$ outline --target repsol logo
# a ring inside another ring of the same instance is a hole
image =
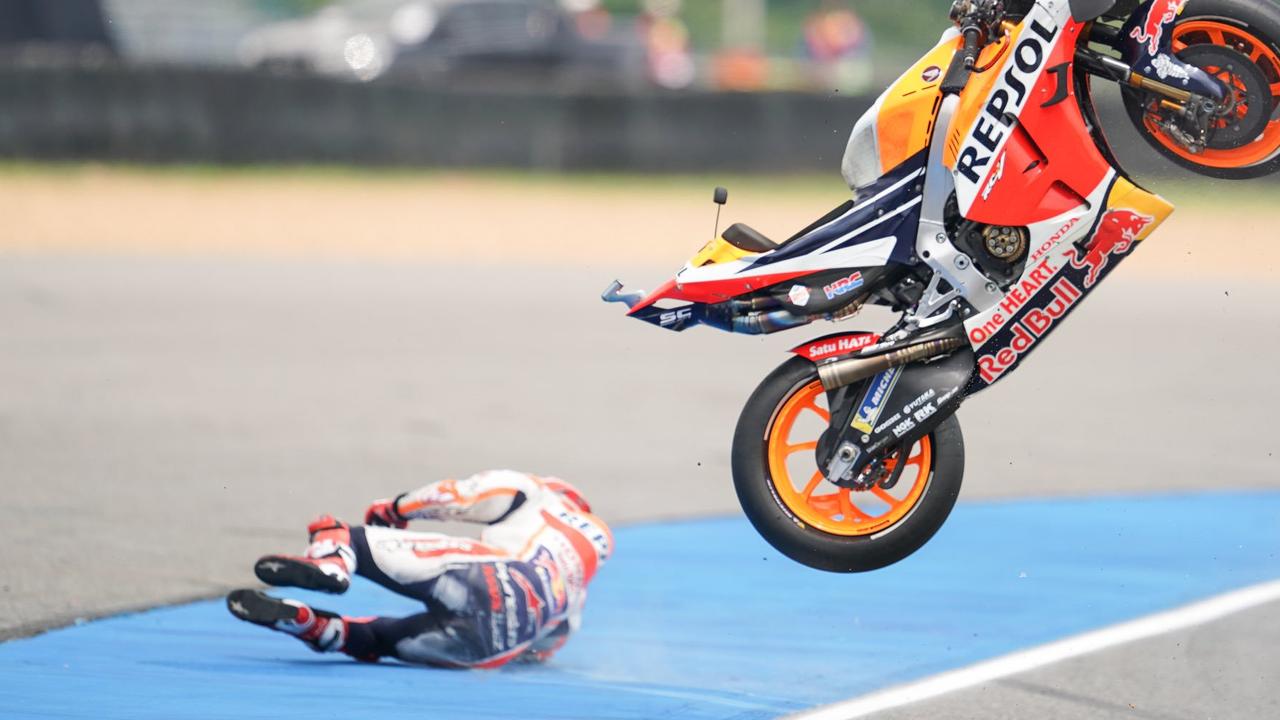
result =
[[[975,184],[981,182],[982,170],[987,167],[1023,108],[1037,76],[1044,66],[1058,28],[1046,26],[1034,18],[1028,25],[1029,32],[1025,32],[1013,51],[1011,60],[972,130],[970,138],[957,158],[956,172]]]

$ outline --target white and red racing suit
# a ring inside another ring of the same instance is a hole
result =
[[[428,612],[404,618],[346,618],[344,652],[361,659],[387,657],[439,666],[493,668],[514,660],[543,660],[556,651],[579,625],[589,582],[612,553],[612,532],[567,482],[510,471],[489,471],[461,480],[443,480],[397,497],[392,506],[400,518],[475,522],[488,525],[477,539],[375,526],[351,528],[352,571],[397,593],[423,601]],[[327,548],[312,548],[323,555]]]

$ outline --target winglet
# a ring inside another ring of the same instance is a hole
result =
[[[644,298],[645,294],[643,291],[638,292],[622,293],[623,286],[620,281],[614,280],[601,295],[601,299],[605,302],[610,303],[623,303],[627,305],[629,309],[634,307]]]

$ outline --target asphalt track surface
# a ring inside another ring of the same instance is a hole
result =
[[[639,325],[593,299],[614,275],[652,287],[666,272],[586,260],[571,268],[442,266],[425,263],[9,254],[0,265],[0,443],[0,473],[7,497],[0,514],[10,544],[0,565],[0,633],[13,636],[75,619],[211,595],[252,582],[250,563],[259,553],[299,548],[307,519],[324,510],[356,518],[367,500],[435,479],[502,465],[561,475],[580,484],[606,517],[618,524],[736,513],[728,476],[728,441],[742,401],[789,345],[829,328],[761,340],[697,331],[678,336]],[[1272,415],[1279,290],[1263,282],[1215,277],[1166,280],[1120,270],[1014,375],[961,410],[969,458],[963,500],[1280,488]],[[1218,623],[1073,661],[925,704],[892,717],[1025,717],[1029,716],[1264,717],[1274,708],[1275,684],[1248,681],[1251,671],[1274,680],[1280,657],[1273,641],[1280,609],[1266,606]],[[1226,511],[1196,517],[1161,539],[1151,563],[1196,553],[1239,526],[1239,515]],[[844,679],[877,676],[877,657],[897,650],[882,643],[816,655],[839,675],[833,700],[871,688]],[[875,587],[878,575],[847,578],[814,574],[770,560],[788,582],[762,575],[755,586]],[[683,608],[680,587],[659,584],[644,606],[667,613]],[[587,614],[590,628],[600,595],[635,591],[604,575]],[[729,587],[717,612],[738,631],[737,587]],[[1223,588],[1206,586],[1128,611],[1137,614]],[[1067,624],[1090,616],[1088,602],[1053,606]],[[1100,567],[1128,544],[1120,533],[1090,558]],[[952,555],[960,580],[982,583],[968,573],[984,556]],[[677,554],[667,560],[678,579],[706,574]],[[1259,580],[1280,576],[1275,554],[1252,565]],[[1229,703],[1185,678],[1221,678]],[[585,633],[566,650],[565,663],[594,652]],[[108,622],[44,636],[50,641],[114,627]],[[946,554],[952,533],[950,525],[927,550]],[[1023,563],[1032,578],[1050,561],[1031,554]],[[26,641],[0,646],[11,662]],[[878,328],[872,315],[844,326]],[[631,579],[621,552],[614,575]],[[1140,504],[1125,513],[1138,524],[1145,514]],[[237,632],[219,620],[211,633]]]
[[[936,543],[896,567],[856,579],[805,570],[772,551],[738,518],[646,525],[619,529],[617,558],[593,592],[590,624],[553,663],[491,673],[412,669],[397,664],[361,665],[340,656],[317,657],[290,638],[231,620],[218,601],[121,617],[0,646],[0,707],[31,717],[94,718],[236,718],[260,714],[283,718],[310,718],[329,713],[377,718],[404,712],[416,702],[426,703],[433,718],[687,718],[715,720],[770,718],[940,672],[1179,605],[1222,591],[1274,579],[1279,548],[1280,492],[969,504],[961,507]],[[419,610],[363,580],[343,598],[304,594],[310,602],[350,613],[407,614]],[[1234,517],[1233,526],[1177,553],[1168,553],[1204,515]],[[1039,687],[1035,677],[1015,680],[1011,688]],[[1027,718],[1025,703],[1004,706]]]

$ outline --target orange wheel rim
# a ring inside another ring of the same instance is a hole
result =
[[[1266,43],[1249,31],[1223,22],[1211,20],[1192,20],[1175,26],[1173,33],[1173,51],[1178,52],[1192,45],[1211,44],[1231,48],[1247,56],[1260,68],[1270,84],[1273,113],[1272,118],[1258,139],[1242,147],[1229,149],[1206,149],[1200,153],[1193,153],[1175,141],[1159,128],[1150,114],[1143,120],[1148,132],[1168,150],[1195,164],[1219,168],[1245,168],[1267,161],[1280,152],[1280,118],[1274,112],[1276,101],[1280,96],[1280,55]]]
[[[766,441],[770,480],[778,500],[797,520],[830,534],[849,537],[873,535],[893,526],[910,514],[923,494],[932,473],[932,454],[931,437],[927,436],[916,442],[909,452],[899,480],[891,490],[877,487],[862,492],[838,487],[826,481],[814,458],[819,436],[829,421],[829,413],[825,406],[825,393],[820,381],[815,380],[800,387],[783,402],[770,424]],[[896,455],[885,463],[891,468],[902,459]]]

